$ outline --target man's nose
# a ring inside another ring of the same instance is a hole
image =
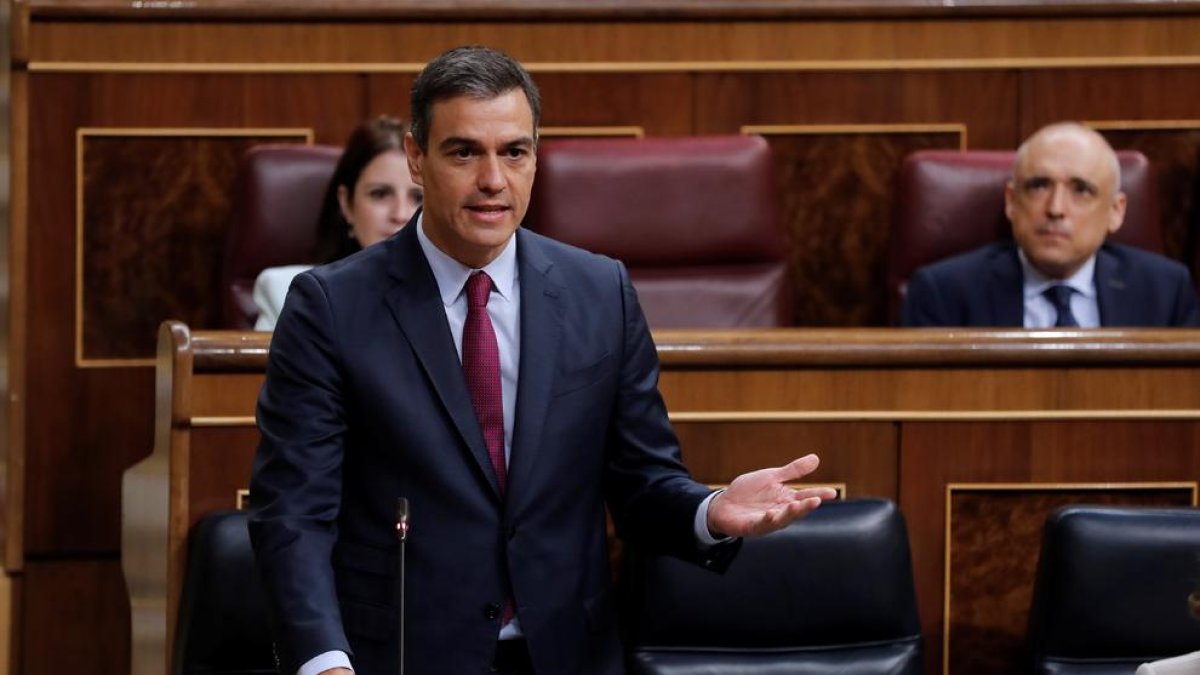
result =
[[[477,188],[482,192],[489,194],[495,194],[503,191],[505,184],[499,157],[489,155],[483,159],[480,164],[477,179]]]
[[[1054,218],[1061,218],[1065,211],[1065,202],[1067,198],[1066,190],[1065,186],[1056,184],[1052,188],[1048,199],[1046,205],[1047,216]]]

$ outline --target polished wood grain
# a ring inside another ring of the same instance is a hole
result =
[[[64,673],[123,673],[129,660],[129,623],[116,618],[128,615],[128,601],[118,562],[112,558],[92,560],[28,561],[21,581],[24,596],[46,598],[45,602],[33,603],[25,602],[21,626],[22,640],[20,660],[14,672],[24,675],[60,675]],[[104,634],[97,634],[95,626],[108,626]]]
[[[9,236],[7,326],[6,333],[7,349],[6,409],[3,415],[6,444],[3,451],[6,474],[3,499],[3,558],[5,570],[10,574],[18,574],[23,567],[24,549],[26,474],[26,426],[28,299],[28,128],[28,74],[11,72],[10,149],[11,188],[9,207]]]
[[[221,323],[222,273],[223,253],[232,211],[232,188],[240,159],[251,146],[267,143],[308,143],[308,130],[249,131],[232,135],[211,135],[213,130],[170,130],[166,135],[155,129],[104,130],[103,135],[81,131],[80,144],[81,181],[79,234],[80,256],[76,359],[80,366],[119,365],[130,361],[154,359],[156,326],[169,317],[197,326],[218,327]]]
[[[1155,169],[1159,200],[1164,217],[1162,224],[1165,254],[1190,265],[1198,244],[1196,227],[1200,220],[1200,191],[1196,190],[1200,183],[1200,107],[1196,108],[1197,120],[1094,123],[1115,148],[1138,150],[1148,157]]]
[[[434,55],[459,44],[487,44],[506,49],[536,72],[579,69],[609,71],[631,68],[709,70],[793,68],[824,69],[841,65],[887,69],[1039,66],[1136,63],[1151,64],[1155,59],[1198,60],[1200,48],[1194,37],[1200,29],[1200,12],[1167,16],[917,19],[898,21],[870,17],[852,21],[814,18],[772,21],[611,20],[502,22],[481,20],[393,22],[229,22],[177,21],[161,16],[153,24],[153,39],[147,39],[147,24],[130,18],[103,22],[36,20],[30,24],[28,57],[30,69],[119,69],[125,65],[148,71],[176,64],[201,64],[189,70],[212,71],[229,68],[266,71],[286,69],[287,64],[308,64],[308,70],[344,70],[345,63],[370,71],[415,72]]]
[[[953,3],[931,3],[926,0],[657,0],[651,4],[637,0],[508,0],[501,2],[472,0],[346,0],[333,4],[317,4],[292,0],[208,0],[203,3],[175,2],[119,2],[115,0],[28,0],[35,17],[82,18],[134,17],[146,19],[161,16],[200,18],[247,18],[278,17],[342,19],[349,18],[376,19],[445,18],[488,16],[494,18],[570,18],[583,19],[610,16],[626,18],[673,17],[734,18],[743,17],[772,18],[822,16],[849,17],[876,16],[898,17],[940,15],[1018,15],[1039,16],[1059,13],[1108,15],[1188,12],[1200,6],[1192,0],[1145,0],[1141,2],[1079,2],[1075,0],[959,0]]]

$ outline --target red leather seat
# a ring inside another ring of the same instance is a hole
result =
[[[912,273],[922,266],[1011,236],[1011,229],[1004,212],[1004,185],[1011,177],[1015,153],[1011,151],[918,151],[905,158],[899,173],[893,215],[887,274],[887,287],[890,315],[894,322],[902,305],[905,286]],[[1122,190],[1127,194],[1127,210],[1123,226],[1113,236],[1112,240],[1161,253],[1163,248],[1157,187],[1148,159],[1137,151],[1118,151],[1122,174]]]
[[[342,148],[330,146],[261,145],[250,149],[242,158],[235,183],[231,222],[227,237],[221,286],[224,324],[227,328],[249,330],[253,328],[258,311],[252,299],[254,281],[262,270],[270,267],[311,262],[322,200]]]
[[[551,238],[619,259],[627,265],[651,328],[708,328],[781,326],[792,323],[786,260],[786,243],[775,189],[770,148],[760,136],[723,136],[642,139],[562,139],[541,141],[538,152],[538,168],[526,226]]]

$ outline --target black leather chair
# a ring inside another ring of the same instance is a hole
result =
[[[922,672],[922,652],[906,525],[895,504],[880,499],[826,503],[808,517],[764,538],[748,539],[725,575],[718,575],[674,559],[628,552],[622,580],[630,675],[831,675],[835,673],[915,675]]]
[[[1041,675],[1133,675],[1140,663],[1200,650],[1200,624],[1189,614],[1188,598],[1200,579],[1200,509],[1128,508],[1072,505],[1058,510],[1047,517],[1029,627],[1034,673]]]
[[[269,633],[266,605],[254,568],[254,560],[248,532],[246,513],[238,511],[217,511],[206,514],[195,527],[190,537],[188,559],[175,644],[173,675],[264,675],[277,673],[271,637]]]

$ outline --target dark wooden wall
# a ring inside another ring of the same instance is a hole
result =
[[[921,147],[1007,149],[1043,123],[1069,118],[1096,122],[1120,146],[1146,151],[1163,175],[1164,229],[1170,255],[1190,261],[1196,246],[1200,140],[1200,11],[1189,2],[1170,16],[1129,9],[1077,18],[1066,14],[852,14],[825,16],[662,13],[659,17],[510,11],[472,15],[459,8],[351,16],[297,16],[278,2],[276,19],[222,1],[219,17],[163,7],[151,15],[97,2],[87,11],[49,0],[14,5],[12,270],[10,282],[8,481],[4,512],[6,568],[17,586],[14,674],[128,671],[125,595],[119,560],[120,475],[152,448],[154,327],[163,319],[180,317],[196,328],[215,328],[218,276],[233,161],[248,144],[265,141],[339,143],[358,120],[381,112],[407,115],[407,90],[421,63],[450,46],[474,41],[502,47],[529,64],[543,91],[545,126],[593,128],[636,127],[648,136],[762,132],[776,149],[781,193],[789,230],[796,324],[804,326],[870,326],[885,323],[883,274],[893,174],[904,153]]]

